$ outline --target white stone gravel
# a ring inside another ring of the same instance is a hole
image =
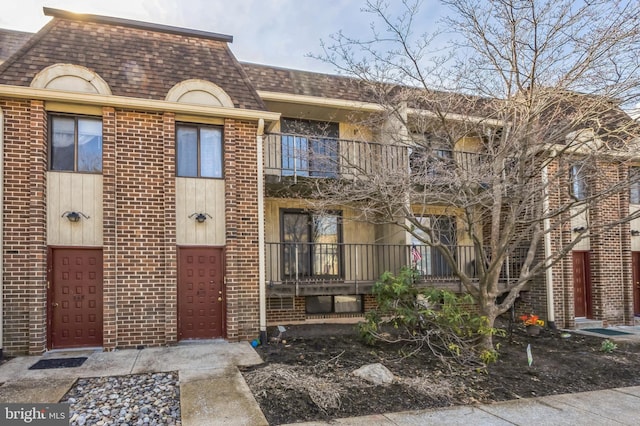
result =
[[[167,373],[153,373],[95,378],[82,378],[78,380],[60,402],[68,402],[70,406],[70,425],[84,426],[89,425],[125,425],[129,426],[138,425],[181,425],[180,396],[179,392],[178,371]]]

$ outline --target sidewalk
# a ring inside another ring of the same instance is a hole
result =
[[[152,372],[179,371],[182,426],[237,425],[258,426],[268,424],[237,367],[260,364],[262,360],[248,343],[231,343],[217,341],[137,350],[122,350],[111,352],[83,351],[51,352],[41,357],[18,357],[0,366],[0,402],[45,403],[59,401],[79,377],[99,377]],[[636,425],[640,416],[640,386],[634,387],[535,398],[472,406],[460,406],[443,409],[402,412],[334,420],[330,422],[297,423],[297,425],[362,425],[373,426],[442,424],[447,425],[596,425]],[[28,370],[40,358],[78,357],[87,356],[87,360],[81,367],[43,370]]]
[[[420,425],[471,425],[475,426],[496,425],[565,425],[569,426],[580,425],[637,425],[640,420],[640,386],[635,387],[526,399],[472,406],[460,406],[443,409],[414,411],[394,413],[336,420],[330,422],[318,422],[296,423],[296,426],[345,425],[389,426]]]

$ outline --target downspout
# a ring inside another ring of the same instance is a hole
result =
[[[2,109],[0,107],[0,360],[3,356],[3,330],[4,326],[3,309],[4,300],[3,293],[4,279],[3,274],[4,268],[3,249],[4,233],[3,222],[4,202],[3,204],[4,196],[4,140],[3,136],[4,124],[4,118]]]
[[[258,270],[259,276],[259,319],[260,341],[264,343],[267,339],[266,326],[266,278],[265,255],[264,192],[264,185],[263,146],[264,124],[264,119],[258,119],[257,140],[257,188],[258,192],[257,196],[258,220],[258,247],[259,251],[258,256],[259,266]]]
[[[542,170],[543,198],[543,213],[544,217],[543,221],[544,239],[545,263],[546,284],[548,325],[552,329],[556,329],[555,320],[553,282],[553,273],[550,261],[552,247],[551,246],[551,236],[550,232],[551,226],[550,219],[548,215],[550,208],[549,204],[548,183],[548,172],[547,165],[545,165]]]

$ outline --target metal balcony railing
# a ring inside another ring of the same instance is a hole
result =
[[[432,176],[455,170],[456,166],[463,170],[475,170],[483,163],[483,155],[476,153],[435,149],[428,152],[421,148],[401,145],[388,144],[294,134],[271,133],[265,137],[265,174],[274,176],[285,177],[347,178],[374,172],[378,170],[405,170],[412,173],[420,173],[425,171]]]
[[[397,274],[403,266],[415,267],[424,282],[459,281],[442,254],[435,248],[424,245],[417,246],[407,245],[374,244],[278,243],[266,243],[266,280],[271,286],[281,284],[293,283],[297,285],[343,283],[366,283],[371,284],[377,281],[383,272],[388,271]],[[478,259],[474,246],[451,246],[457,262],[470,277],[477,278],[479,269]],[[501,281],[506,282],[517,278],[521,271],[521,266],[527,252],[525,248],[513,251],[503,266],[500,276]]]

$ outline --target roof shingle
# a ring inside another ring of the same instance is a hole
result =
[[[151,99],[164,99],[169,89],[179,82],[189,79],[203,79],[217,84],[230,96],[237,108],[264,110],[264,105],[225,42],[208,38],[147,30],[121,25],[55,18],[39,32],[8,61],[0,65],[0,84],[28,86],[39,71],[55,63],[69,63],[86,67],[100,75],[110,87],[114,95]]]

